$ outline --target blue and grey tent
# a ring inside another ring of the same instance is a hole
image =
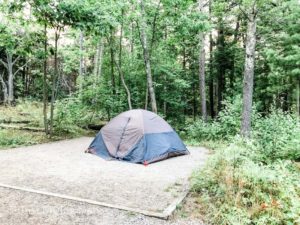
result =
[[[178,135],[166,121],[156,114],[152,112],[140,109],[137,109],[124,112],[115,117],[106,125],[102,128],[90,145],[87,152],[97,155],[105,159],[113,159],[122,160],[135,163],[142,163],[146,164],[158,161],[171,157],[189,154],[189,152]]]

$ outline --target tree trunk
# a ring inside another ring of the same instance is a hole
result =
[[[115,96],[116,92],[115,78],[114,69],[114,36],[113,29],[111,26],[110,31],[111,31],[110,38],[110,55],[111,71],[111,77],[112,91]]]
[[[43,110],[44,124],[45,132],[47,135],[49,134],[48,123],[47,109],[48,103],[48,98],[47,81],[47,26],[45,23],[44,28],[44,57],[43,80]]]
[[[8,74],[8,104],[11,105],[14,101],[14,81],[13,83],[14,79],[13,68],[12,53],[8,53],[7,51],[7,58]]]
[[[213,118],[215,117],[214,102],[214,86],[213,69],[213,42],[212,31],[210,31],[209,38],[209,56],[210,54],[209,63],[209,70],[210,74],[209,85],[209,96],[210,108],[210,112],[211,118]],[[212,7],[212,1],[209,1],[209,15],[211,19],[212,17],[211,13]]]
[[[250,136],[251,126],[251,113],[252,109],[253,91],[254,69],[255,57],[256,35],[256,14],[254,9],[253,8],[253,12],[249,15],[247,27],[246,51],[245,62],[244,74],[243,89],[243,107],[242,112],[241,131],[241,135],[245,137],[249,137]]]
[[[127,86],[125,81],[123,72],[118,62],[116,62],[116,65],[118,69],[122,83],[123,86],[126,92],[127,96],[128,106],[130,110],[132,109],[131,98],[131,94],[129,89],[128,86]]]
[[[96,55],[95,53],[94,68],[94,73],[96,80],[97,82],[98,80],[98,78],[101,77],[102,69],[102,65],[103,57],[104,45],[102,37],[99,41],[97,48]]]
[[[140,27],[141,33],[141,43],[142,45],[144,58],[145,68],[147,76],[147,84],[150,97],[152,111],[155,113],[157,113],[157,107],[155,93],[153,85],[151,69],[151,66],[149,54],[149,50],[147,45],[147,41],[146,30],[147,27],[145,19],[145,13],[144,4],[143,0],[140,1],[141,13],[141,29]]]
[[[146,87],[145,101],[145,110],[148,110],[149,94],[148,83]]]
[[[231,59],[231,70],[229,76],[229,82],[230,80],[229,85],[231,90],[233,90],[234,86],[235,74],[235,46],[237,45],[238,39],[238,35],[240,24],[240,16],[238,16],[237,19],[236,25],[234,33],[233,43],[232,44],[234,47],[233,53]]]
[[[187,59],[186,49],[185,42],[185,38],[183,38],[182,43],[185,43],[183,44],[182,55],[183,59],[182,60],[182,69],[184,77],[184,79],[188,79],[186,75],[187,75],[186,71]],[[186,102],[188,101],[187,99],[187,95],[185,92],[182,96],[182,101]],[[183,106],[183,114],[184,116],[187,114],[187,110],[186,108],[188,107]],[[193,110],[193,114],[194,116],[195,109],[194,107]],[[165,79],[165,81],[165,86],[167,83]],[[167,97],[167,92],[166,95]],[[194,84],[193,87],[194,88]],[[192,90],[194,91],[194,89]]]
[[[51,98],[50,115],[50,129],[49,134],[50,132],[50,137],[54,136],[53,135],[54,117],[54,110],[56,86],[56,82],[58,75],[58,59],[57,55],[58,51],[58,44],[59,34],[57,29],[55,32],[55,41],[54,58],[54,73],[52,77],[52,83]]]
[[[132,21],[130,28],[130,56],[131,60],[130,63],[132,63],[134,56],[134,43],[135,45],[134,40],[134,24]]]
[[[299,76],[297,83],[297,88],[296,99],[297,97],[296,102],[297,111],[299,118],[300,116],[300,78]]]
[[[83,33],[84,32],[80,31],[79,43],[80,51],[80,59],[79,72],[79,76],[83,76],[84,70],[84,65],[83,50],[83,46],[84,40]]]
[[[155,9],[155,13],[152,24],[152,34],[150,44],[149,57],[151,58],[153,47],[155,40],[156,33],[157,23],[157,19],[159,15],[160,3],[161,5],[161,0],[159,0],[157,6],[156,11]]]
[[[203,121],[206,122],[207,120],[206,100],[205,81],[205,36],[203,32],[202,31],[199,35],[199,87],[201,103],[201,112]],[[204,4],[203,0],[199,0],[198,2],[199,8],[199,12],[203,14],[203,10]]]
[[[0,73],[0,80],[2,88],[3,96],[3,103],[6,104],[8,103],[8,91],[7,86],[4,80],[4,71],[1,75]]]
[[[128,106],[130,110],[132,109],[131,98],[131,94],[129,89],[125,82],[124,75],[122,69],[122,47],[123,29],[123,21],[124,20],[122,20],[120,34],[119,47],[119,62],[116,62],[116,66],[117,66],[119,72],[119,76],[121,80],[123,86],[126,92],[127,96]],[[123,19],[124,11],[122,8],[122,18]]]
[[[210,64],[209,68],[210,72],[209,87],[209,92],[210,112],[211,118],[213,118],[215,117],[214,102],[214,87],[213,70],[213,54],[212,56],[213,48],[213,43],[212,34],[211,31],[209,37],[210,41],[210,45],[209,49],[210,53]]]
[[[217,106],[217,110],[218,114],[221,110],[222,108],[223,95],[225,84],[225,59],[223,53],[224,55],[225,50],[225,46],[224,27],[223,22],[220,18],[219,23],[218,38],[217,42],[218,52],[217,65],[218,63],[217,72],[218,77],[217,82],[217,101],[218,99]]]
[[[6,63],[0,59],[0,61],[7,70],[8,76],[7,84],[6,81],[5,83],[3,76],[2,78],[6,85],[7,89],[7,101],[9,105],[12,105],[15,99],[14,96],[14,78],[17,73],[27,65],[30,61],[29,59],[24,65],[19,67],[15,72],[13,72],[13,68],[16,62],[19,60],[20,56],[17,56],[15,60],[13,62],[13,54],[9,52],[6,52],[7,63]]]
[[[165,95],[163,103],[163,112],[166,118],[167,118],[167,104],[166,97],[168,93],[167,88],[167,75],[165,72],[164,77],[164,95]]]

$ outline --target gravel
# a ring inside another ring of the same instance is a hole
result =
[[[205,162],[207,150],[202,148],[189,148],[191,155],[178,157],[146,166],[116,161],[106,161],[93,155],[83,153],[93,139],[84,137],[76,139],[20,148],[12,150],[0,150],[0,183],[50,192],[88,199],[116,205],[154,212],[161,212],[177,199],[188,182],[188,178],[193,170],[202,166]],[[12,189],[0,188],[0,225],[13,224],[90,224],[139,224],[143,225],[162,224],[174,224],[185,225],[202,224],[200,221],[175,217],[167,221],[144,216],[130,212],[88,204],[60,198],[31,193]]]
[[[3,225],[66,225],[97,225],[175,225],[200,225],[203,223],[198,220],[178,218],[172,218],[167,221],[119,210],[82,203],[72,201],[59,198],[52,197],[4,188],[0,188],[0,224]]]

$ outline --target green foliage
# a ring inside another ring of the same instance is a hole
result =
[[[83,86],[83,87],[80,93],[78,93],[78,97],[81,102],[85,107],[94,112],[102,115],[107,114],[107,120],[108,120],[123,111],[128,109],[127,107],[125,94],[123,90],[117,90],[115,95],[112,94],[112,87],[110,83],[105,82],[104,78],[102,78],[98,81],[94,76],[90,76],[88,79],[81,81]]]
[[[125,96],[118,92],[116,96],[121,100],[117,101],[111,94],[111,91],[108,87],[108,85],[99,81],[100,85],[98,86],[94,76],[90,75],[88,79],[84,80],[80,80],[78,86],[81,87],[81,91],[77,94],[61,100],[56,103],[55,123],[55,127],[56,131],[62,134],[64,133],[79,134],[83,132],[82,128],[86,128],[90,124],[96,124],[104,120],[108,120],[112,117],[119,113],[119,111],[123,111],[125,106]],[[108,118],[104,116],[105,114],[108,115]]]
[[[86,128],[89,123],[91,122],[93,114],[91,110],[83,104],[82,103],[78,98],[75,97],[71,98],[71,97],[60,101],[56,103],[56,108],[55,121],[54,125],[55,127],[55,131],[59,133],[60,134],[65,134],[65,133],[69,134],[78,135],[83,133],[83,128]]]
[[[4,107],[0,107],[0,122],[3,121],[11,121],[12,123],[20,121],[24,121],[28,122],[27,126],[36,127],[42,127],[42,104],[39,102],[31,100],[18,99],[16,107],[8,107],[10,106]]]
[[[235,135],[239,134],[241,123],[241,112],[242,104],[241,97],[237,95],[232,101],[228,100],[223,102],[224,108],[219,114],[216,120],[210,121],[207,124],[200,119],[187,126],[187,135],[190,139],[199,140],[197,141],[206,140],[217,140],[221,139],[228,140],[232,139]],[[254,112],[253,119],[258,116]]]
[[[269,224],[275,225],[284,224],[296,224],[300,222],[300,171],[296,168],[294,164],[288,161],[279,161],[273,164],[266,165],[256,162],[256,158],[255,151],[250,151],[239,143],[235,143],[222,150],[218,150],[215,154],[209,161],[203,170],[195,172],[192,178],[192,188],[193,192],[201,196],[199,203],[204,205],[207,221],[213,224],[229,225],[236,224],[256,224],[260,225]]]
[[[270,114],[255,121],[254,126],[253,138],[261,152],[264,161],[273,161],[277,159],[300,159],[300,128],[299,119],[292,115],[285,113],[280,110],[273,110]]]
[[[0,128],[0,148],[15,147],[23,145],[30,145],[38,143],[38,141],[31,135],[25,132],[16,131],[10,130],[1,130]]]
[[[280,110],[273,109],[271,113],[263,117],[254,110],[252,117],[253,124],[252,139],[259,151],[261,161],[270,162],[280,159],[300,159],[300,127],[299,120],[294,114],[285,113]],[[217,119],[206,123],[199,119],[191,124],[188,125],[185,133],[183,133],[187,138],[193,142],[198,142],[210,140],[225,140],[229,141],[239,134],[241,117],[241,101],[238,96],[233,102],[227,101],[224,102],[224,109],[219,114]]]
[[[146,100],[146,76],[140,37],[141,25],[140,20],[142,15],[147,25],[146,31],[154,85],[159,114],[166,119],[192,144],[204,144],[217,148],[219,144],[235,143],[212,156],[204,171],[195,173],[193,189],[201,198],[202,202],[207,208],[208,219],[217,224],[286,224],[299,223],[299,172],[289,160],[298,160],[300,156],[300,141],[299,120],[289,112],[297,111],[300,69],[299,29],[300,7],[298,0],[271,1],[262,0],[214,1],[206,4],[211,6],[209,13],[200,13],[197,2],[190,0],[171,0],[157,1],[145,0],[145,13],[141,15],[139,1],[85,0],[81,1],[71,0],[15,0],[3,2],[0,6],[0,75],[7,79],[9,75],[5,72],[8,52],[15,62],[13,72],[19,71],[14,80],[15,97],[25,96],[39,100],[43,100],[43,83],[50,93],[54,69],[53,56],[54,52],[53,29],[61,30],[58,49],[58,75],[55,117],[55,133],[60,135],[67,134],[76,135],[82,133],[88,124],[98,124],[105,120],[109,120],[117,114],[128,109],[127,97],[119,77],[119,72],[113,58],[119,62],[126,83],[131,93],[133,108],[144,108],[151,105]],[[244,70],[246,26],[247,19],[245,14],[249,14],[252,10],[257,11],[257,35],[254,101],[257,105],[253,108],[251,141],[242,140],[239,135],[241,122],[242,101],[240,95],[243,84],[242,75]],[[204,32],[209,38],[209,32],[213,28],[210,53],[211,57],[206,69],[210,92],[208,105],[218,109],[218,117],[205,123],[201,120],[192,121],[192,117],[199,118],[199,32]],[[30,120],[30,126],[43,127],[41,104],[27,101],[23,102],[19,101],[16,108],[1,109],[0,119],[11,120],[24,118]],[[37,143],[33,135],[22,132],[0,131],[0,146],[14,146]],[[47,76],[44,81],[44,68],[43,61],[47,59]],[[79,76],[79,68],[80,60],[84,65],[82,70],[85,76]],[[2,93],[7,81],[3,81],[0,86],[2,100]],[[100,65],[102,69],[97,78],[94,73]],[[47,38],[48,52],[43,48]],[[22,69],[23,64],[30,59],[30,63]],[[102,55],[98,54],[99,47],[101,42]],[[101,58],[101,65],[97,64],[97,58]],[[224,101],[220,111],[219,102]],[[276,109],[281,108],[284,112]]]
[[[300,171],[291,160],[300,160],[300,127],[299,118],[291,114],[275,109],[269,114],[264,117],[254,111],[253,118],[253,127],[251,139],[245,141],[238,135],[240,124],[240,110],[239,99],[232,102],[226,102],[224,110],[220,113],[217,120],[206,123],[200,120],[189,126],[186,135],[192,138],[194,143],[210,140],[217,142],[224,139],[231,143],[227,148],[218,148],[203,170],[195,172],[192,179],[192,188],[194,193],[200,200],[199,204],[203,205],[207,220],[213,224],[257,224],[261,225],[268,224],[298,224],[300,220]]]

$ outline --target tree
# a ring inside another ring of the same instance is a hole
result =
[[[245,45],[246,48],[245,53],[244,79],[243,84],[243,104],[242,115],[241,130],[241,134],[246,137],[250,137],[251,125],[251,116],[253,96],[254,69],[255,57],[256,36],[257,14],[257,5],[256,0],[250,3],[247,9],[247,13],[245,15],[247,19],[247,37]]]
[[[261,72],[258,77],[259,87],[262,93],[259,97],[264,99],[264,107],[267,108],[274,103],[285,111],[295,111],[300,116],[300,96],[299,92],[300,88],[300,72],[298,63],[300,59],[299,43],[300,33],[300,27],[298,26],[300,15],[300,5],[298,1],[294,0],[287,0],[289,1],[279,2],[277,6],[270,9],[269,13],[273,15],[277,15],[276,19],[273,17],[266,15],[260,19],[266,26],[262,28],[261,35],[263,39],[268,40],[268,45],[259,46],[258,54],[266,59],[264,64],[260,67],[264,66],[268,68]],[[269,85],[265,85],[267,81]],[[262,71],[265,68],[261,68]]]
[[[149,52],[147,38],[146,30],[147,32],[146,16],[144,2],[144,0],[140,0],[141,17],[140,22],[140,36],[143,52],[145,67],[146,72],[147,76],[147,88],[149,92],[151,104],[152,111],[155,113],[157,113],[157,106],[155,94],[152,77],[151,65]]]
[[[206,98],[205,77],[205,36],[203,32],[200,32],[199,37],[199,86],[201,102],[201,110],[203,122],[204,121],[208,120],[207,119]],[[204,6],[205,2],[203,0],[199,0],[198,2],[199,12],[202,13],[204,12]]]
[[[23,31],[18,23],[14,23],[8,20],[6,24],[0,24],[0,28],[2,31],[0,34],[0,48],[2,48],[5,55],[5,60],[0,58],[0,63],[3,65],[7,72],[7,77],[6,81],[3,73],[0,77],[3,89],[3,93],[6,92],[3,96],[4,96],[4,103],[12,105],[15,99],[14,90],[14,80],[16,76],[31,60],[26,58],[29,54],[26,48],[26,45],[30,45],[30,38],[28,35],[24,35],[25,31]]]
[[[123,86],[126,92],[127,96],[128,106],[130,110],[132,109],[131,96],[130,90],[126,84],[123,71],[122,70],[122,41],[123,37],[124,19],[124,8],[122,8],[121,11],[121,26],[120,31],[119,48],[119,57],[118,62],[115,60],[116,65],[118,69],[120,78]]]
[[[48,46],[47,39],[47,24],[48,23],[44,22],[44,53],[43,78],[43,117],[45,133],[48,135],[49,134],[48,123],[47,109],[48,103],[48,98],[47,81],[47,44]]]

